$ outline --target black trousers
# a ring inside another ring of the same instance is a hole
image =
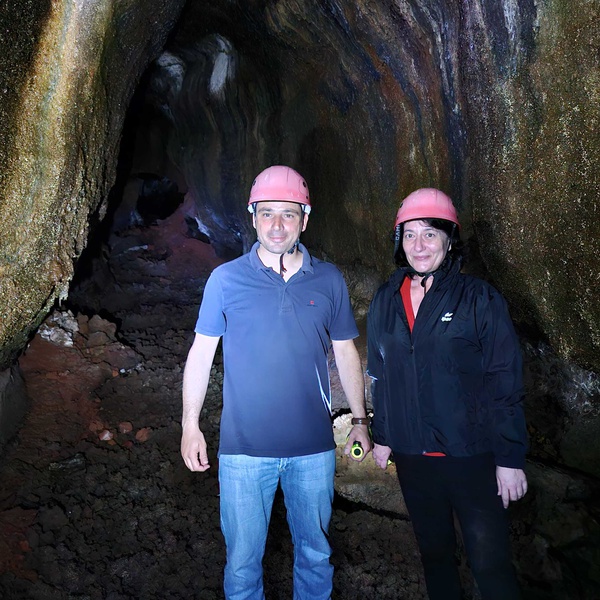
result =
[[[456,537],[453,514],[458,518],[469,563],[483,600],[519,600],[521,596],[511,556],[507,515],[497,491],[494,460],[491,454],[468,457],[436,457],[394,454],[399,480],[420,550],[430,600],[461,600],[462,594],[456,557]]]

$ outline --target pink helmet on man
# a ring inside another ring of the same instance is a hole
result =
[[[432,188],[422,188],[413,192],[406,197],[401,204],[396,217],[395,226],[408,221],[430,218],[447,220],[455,224],[460,227],[456,210],[449,196],[439,190]]]
[[[290,167],[279,165],[274,165],[262,171],[255,179],[251,188],[248,204],[248,208],[249,212],[254,213],[254,204],[261,201],[281,201],[292,202],[301,204],[304,213],[309,214],[311,210],[309,192],[307,184],[303,177],[296,171]]]

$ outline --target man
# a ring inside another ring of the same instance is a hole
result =
[[[219,458],[221,525],[227,549],[224,585],[226,600],[263,600],[262,562],[273,500],[279,482],[283,492],[294,548],[294,600],[327,600],[331,597],[333,569],[329,560],[331,552],[327,537],[332,508],[335,450],[331,421],[331,406],[327,354],[331,344],[342,385],[353,415],[353,425],[345,449],[346,455],[355,441],[361,442],[365,455],[370,449],[361,364],[353,340],[358,334],[343,277],[336,267],[312,257],[298,239],[307,226],[311,206],[307,184],[300,174],[286,166],[271,166],[256,177],[248,203],[258,240],[248,254],[215,269],[207,282],[195,330],[196,335],[184,370],[181,454],[189,470],[202,472],[209,468],[206,443],[198,422],[206,392],[212,363],[219,339],[223,335],[224,379]]]

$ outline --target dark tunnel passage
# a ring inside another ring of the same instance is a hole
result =
[[[476,111],[465,99],[473,67],[457,74],[455,39],[467,30],[469,1],[448,7],[435,2],[414,3],[409,18],[391,1],[349,16],[336,1],[288,7],[276,2],[188,2],[165,47],[144,73],[126,114],[116,176],[105,217],[93,216],[88,244],[78,261],[67,299],[59,302],[33,338],[19,362],[31,402],[23,425],[0,459],[0,598],[44,600],[223,599],[224,544],[219,527],[217,449],[223,375],[222,356],[217,354],[202,416],[214,466],[204,475],[186,470],[179,454],[182,374],[206,278],[216,266],[246,252],[256,238],[245,204],[253,177],[269,164],[290,164],[306,175],[316,208],[303,241],[316,255],[337,263],[346,277],[361,332],[360,353],[365,360],[365,312],[373,292],[392,268],[390,230],[401,193],[421,185],[437,185],[454,194],[464,219],[464,234],[473,251],[472,272],[494,280],[477,248],[488,242],[472,224],[470,172],[473,167],[467,122]],[[559,362],[536,362],[547,346],[533,346],[540,328],[523,317],[519,319],[528,361],[532,447],[530,495],[509,510],[514,557],[526,600],[593,599],[600,593],[597,562],[600,483],[590,470],[563,464],[556,450],[560,429],[571,417],[551,396],[552,383],[569,386]],[[427,598],[416,542],[392,472],[383,478],[370,467],[361,472],[340,455],[331,532],[334,568],[334,600]],[[268,600],[292,598],[292,549],[283,501],[277,496],[265,556],[265,589]],[[503,36],[492,6],[487,16],[499,72],[510,70],[510,39]],[[343,439],[347,407],[333,373],[337,436]],[[527,30],[534,21],[532,1],[519,3],[524,52],[532,49]],[[457,555],[468,600],[479,599],[461,546]],[[369,11],[383,11],[390,20],[373,34],[366,26]]]

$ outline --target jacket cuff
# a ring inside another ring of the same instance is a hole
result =
[[[371,430],[371,434],[372,440],[375,443],[379,445],[385,446],[389,446],[389,445],[385,437],[385,436],[372,426]]]
[[[519,469],[523,470],[525,467],[526,461],[524,453],[514,453],[510,455],[495,456],[495,465],[501,467]]]

